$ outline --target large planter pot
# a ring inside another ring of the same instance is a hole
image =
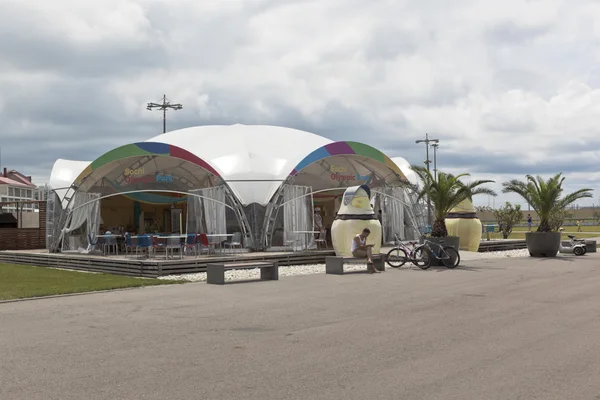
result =
[[[460,237],[456,236],[449,236],[440,238],[436,237],[426,237],[427,240],[434,243],[429,245],[433,251],[437,250],[437,247],[433,244],[440,244],[440,241],[443,241],[442,247],[451,247],[459,252],[460,242]],[[433,258],[431,261],[431,266],[443,266],[443,261]],[[424,243],[424,237],[420,237],[420,243]]]
[[[526,232],[526,245],[531,257],[556,257],[560,247],[561,241],[561,232]]]

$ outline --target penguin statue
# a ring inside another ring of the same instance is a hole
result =
[[[445,220],[447,231],[449,236],[458,236],[460,239],[460,250],[475,252],[477,252],[479,247],[482,233],[482,224],[477,216],[476,211],[471,200],[466,199],[450,211],[447,215]]]
[[[352,241],[356,235],[361,233],[363,229],[368,228],[371,232],[367,239],[367,244],[373,244],[373,254],[378,254],[380,251],[382,228],[370,203],[370,188],[366,185],[362,185],[347,188],[343,196],[342,202],[336,217],[332,225],[331,232],[332,243],[337,256],[352,257],[351,248]]]

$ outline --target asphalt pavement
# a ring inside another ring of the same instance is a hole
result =
[[[280,281],[233,284],[218,286],[197,283],[0,304],[0,400],[193,399],[292,399],[311,400],[422,399],[533,400],[600,399],[600,254],[591,254],[578,258],[572,256],[553,259],[518,258],[469,261],[453,271],[442,268],[389,270],[381,274],[318,275],[283,277]]]

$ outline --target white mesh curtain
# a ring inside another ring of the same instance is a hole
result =
[[[382,200],[383,207],[382,208],[382,231],[385,244],[386,243],[394,243],[396,233],[403,240],[405,240],[404,223],[405,202],[403,189],[399,187],[390,187],[385,189],[385,195]]]
[[[217,187],[206,188],[198,190],[197,193],[203,197],[200,199],[203,206],[202,210],[204,213],[204,218],[207,234],[226,234],[226,192],[224,186],[215,186]]]
[[[92,249],[89,240],[90,235],[94,242],[100,225],[100,194],[94,193],[85,193],[77,192],[74,196],[70,213],[67,218],[65,226],[61,232],[60,238],[62,241],[62,251],[75,251],[88,252]]]
[[[53,252],[57,250],[58,244],[58,240],[60,240],[61,230],[60,222],[63,211],[59,197],[54,190],[48,189],[46,197],[46,247],[48,250]]]
[[[187,196],[187,218],[186,229],[187,233],[192,234],[206,233],[203,221],[203,216],[204,214],[201,199],[193,194],[202,195],[200,192],[201,190],[193,190],[189,192],[192,194]]]
[[[283,225],[284,231],[284,244],[294,242],[294,249],[303,249],[315,246],[314,235],[306,232],[313,231],[313,199],[311,194],[312,190],[310,187],[291,185],[287,185],[283,188],[284,210],[284,221]]]

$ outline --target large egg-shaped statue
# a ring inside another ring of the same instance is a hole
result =
[[[341,204],[336,217],[332,225],[331,231],[332,243],[337,256],[341,256],[352,257],[351,248],[352,242],[355,236],[361,233],[367,227],[371,232],[367,239],[366,243],[375,245],[372,250],[373,254],[378,254],[380,249],[382,230],[381,225],[377,218],[373,209],[370,204],[370,191],[369,187],[364,185],[347,188],[343,196]]]
[[[458,236],[460,239],[460,250],[477,252],[479,247],[482,233],[482,225],[476,213],[472,202],[468,199],[466,199],[448,213],[446,217],[445,222],[449,236]]]

